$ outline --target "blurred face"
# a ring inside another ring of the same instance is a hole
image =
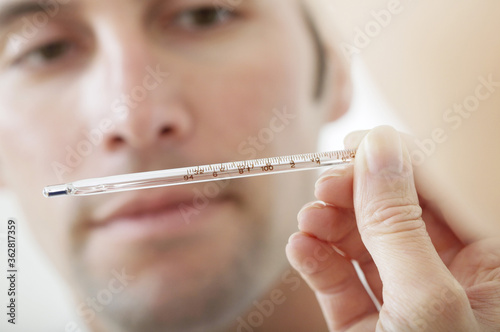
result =
[[[294,228],[298,206],[310,198],[313,174],[296,174],[85,197],[44,198],[40,192],[45,185],[95,177],[277,155],[314,151],[317,130],[326,117],[326,105],[313,98],[317,64],[312,40],[298,5],[287,0],[243,1],[234,7],[223,1],[222,7],[213,7],[213,0],[165,1],[97,0],[53,1],[41,7],[38,1],[0,0],[1,55],[0,68],[0,179],[18,196],[34,232],[58,268],[81,295],[79,313],[88,322],[107,317],[132,331],[157,331],[161,326],[173,331],[194,329],[198,326],[218,326],[230,322],[276,279],[286,264],[283,249],[289,235]],[[103,294],[112,294],[113,301],[104,300]]]

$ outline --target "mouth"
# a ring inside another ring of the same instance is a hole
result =
[[[235,196],[223,192],[208,195],[198,188],[190,190],[176,190],[172,189],[166,190],[155,189],[135,192],[125,197],[121,196],[98,209],[91,223],[93,230],[104,232],[113,237],[130,240],[159,238],[164,239],[191,235],[208,228],[218,219],[217,215],[236,201]]]

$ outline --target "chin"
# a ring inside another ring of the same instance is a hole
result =
[[[119,293],[115,294],[115,298],[99,315],[117,323],[123,330],[132,332],[139,331],[143,332],[156,331],[219,331],[224,327],[234,324],[238,315],[241,315],[254,299],[255,290],[258,286],[258,280],[254,279],[254,271],[251,267],[252,263],[234,259],[230,264],[224,267],[219,264],[207,264],[203,266],[194,263],[189,274],[186,270],[174,271],[170,265],[162,265],[159,261],[157,266],[145,270],[135,271],[134,280]]]

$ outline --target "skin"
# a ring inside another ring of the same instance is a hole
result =
[[[451,227],[453,220],[445,219],[436,202],[418,194],[409,151],[399,133],[389,127],[379,127],[350,139],[350,144],[359,145],[354,165],[326,172],[317,182],[315,194],[320,201],[308,204],[299,213],[299,232],[292,235],[287,246],[287,252],[290,262],[301,274],[315,292],[331,331],[496,331],[499,327],[500,300],[498,293],[500,286],[500,242],[498,238],[488,238],[468,244],[460,240]],[[356,275],[351,259],[358,262],[376,299],[382,306],[379,312]],[[307,259],[319,250],[328,252],[327,259],[316,265],[307,264]]]
[[[260,330],[326,329],[311,293],[300,280],[293,292],[281,279],[289,267],[283,252],[286,240],[295,227],[294,221],[298,206],[313,197],[309,191],[314,175],[310,173],[258,178],[227,183],[207,205],[189,217],[189,228],[184,217],[179,233],[160,231],[143,237],[120,226],[99,224],[111,210],[129,200],[141,199],[147,204],[156,195],[187,196],[189,208],[195,209],[194,194],[207,189],[204,184],[91,197],[46,199],[40,193],[45,185],[87,178],[243,159],[314,151],[319,126],[345,113],[349,93],[345,72],[335,53],[329,51],[324,97],[318,100],[313,94],[316,77],[316,58],[311,38],[298,5],[285,0],[267,1],[244,1],[220,21],[201,27],[191,24],[189,9],[213,5],[211,1],[121,1],[74,0],[21,44],[12,43],[12,33],[23,36],[23,17],[33,23],[35,12],[18,16],[1,27],[0,94],[0,181],[17,196],[39,242],[73,290],[83,319],[96,331],[201,331],[235,329],[237,317],[245,317],[256,299],[269,297],[269,290],[283,288],[287,301],[261,326]],[[268,127],[275,116],[274,109],[284,110],[295,117],[253,156],[240,145]],[[111,120],[99,143],[92,146],[90,153],[61,174],[54,171],[55,162],[67,166],[68,148],[76,149],[87,138],[85,134],[99,127],[104,119]],[[114,271],[125,271],[131,279],[123,290],[114,295],[113,301],[102,308],[90,310],[88,299],[108,287]],[[169,74],[144,97],[116,110],[116,101],[143,85],[148,66]],[[147,210],[134,216],[148,220]],[[0,9],[15,2],[1,0]],[[299,318],[308,314],[308,321]]]
[[[298,215],[300,231],[291,237],[287,246],[288,257],[316,293],[331,331],[498,331],[500,327],[500,230],[498,197],[500,156],[498,152],[500,94],[495,90],[485,99],[479,78],[493,77],[490,89],[498,89],[500,48],[496,34],[500,24],[494,14],[500,9],[496,1],[466,2],[411,3],[400,1],[404,9],[359,55],[382,94],[416,137],[410,137],[387,127],[353,133],[345,139],[346,146],[358,149],[355,162],[347,168],[326,172],[316,183],[315,195],[321,202],[307,204]],[[389,2],[333,1],[334,13],[340,13],[350,21],[338,21],[344,32],[341,39],[354,45],[353,28],[362,27],[373,18],[372,12],[387,8]],[[416,163],[414,158],[418,143],[429,139],[437,128],[445,131],[446,137],[424,161]],[[358,280],[350,259],[357,260],[373,293],[382,307],[378,310]],[[474,111],[463,113],[445,113],[456,104],[462,104],[469,96],[482,96],[482,100]],[[314,267],[305,263],[318,248],[329,252],[328,259]],[[458,117],[452,120],[446,114]]]

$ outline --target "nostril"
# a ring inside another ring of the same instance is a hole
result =
[[[171,126],[166,126],[162,128],[160,132],[160,135],[163,136],[171,134],[174,130]]]
[[[113,135],[111,136],[106,138],[104,142],[105,146],[105,148],[109,150],[110,151],[118,149],[125,143],[125,138],[119,135]]]
[[[107,144],[108,148],[113,149],[115,149],[121,146],[126,141],[120,136],[114,136],[109,140]]]
[[[124,139],[123,138],[119,136],[116,136],[112,138],[110,142],[113,146],[119,145],[123,143],[124,143]]]

